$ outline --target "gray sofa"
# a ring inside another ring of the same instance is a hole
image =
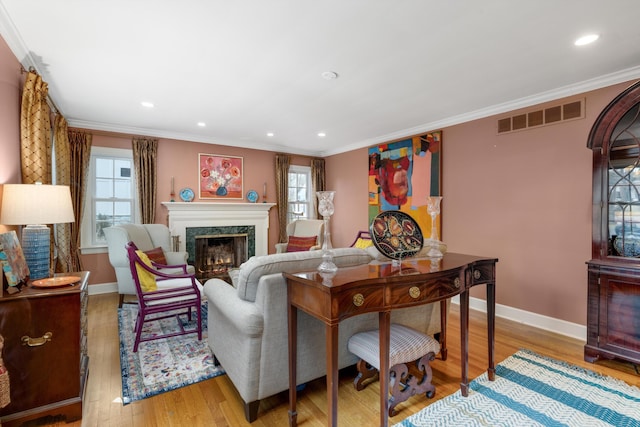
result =
[[[246,420],[251,422],[257,419],[260,400],[288,389],[287,287],[281,272],[313,271],[322,262],[322,251],[308,251],[252,257],[231,273],[233,285],[219,279],[209,279],[203,287],[208,301],[208,342],[217,360],[225,370],[244,402]],[[298,383],[302,384],[326,375],[325,344],[325,329],[322,323],[303,312],[299,311],[298,320],[298,354],[297,369]],[[440,303],[392,311],[392,322],[406,325],[431,335],[440,332]],[[349,318],[339,324],[339,369],[355,364],[358,358],[347,350],[347,341],[354,333],[378,328],[378,313],[369,313]],[[369,263],[373,260],[367,251],[356,248],[335,248],[334,261],[338,267],[343,267]]]

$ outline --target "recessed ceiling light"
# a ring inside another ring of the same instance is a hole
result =
[[[268,132],[266,135],[269,137],[273,137],[274,135],[274,133],[272,132]]]
[[[149,108],[153,108],[154,106],[155,105],[151,102],[146,101],[142,101],[141,104],[144,107]]]
[[[594,42],[599,39],[599,35],[597,34],[591,34],[580,37],[576,40],[574,44],[577,46],[581,46],[589,44]]]
[[[203,122],[199,122],[196,124],[200,127],[205,127],[206,125],[207,124]]]
[[[325,137],[326,135],[327,134],[323,132],[319,132],[317,135],[319,136],[317,137]]]
[[[330,71],[326,71],[321,74],[321,76],[326,80],[333,80],[338,78],[338,74],[336,72]]]

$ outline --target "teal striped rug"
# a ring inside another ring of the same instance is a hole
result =
[[[492,382],[488,380],[486,372],[471,382],[469,396],[464,398],[459,391],[432,404],[396,425],[397,427],[452,426],[509,426],[517,427],[540,426],[574,426],[578,427],[595,426],[640,426],[640,389],[613,378],[604,376],[595,372],[525,350],[521,350],[496,366],[496,379]]]

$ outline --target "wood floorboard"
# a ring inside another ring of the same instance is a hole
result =
[[[83,420],[66,424],[64,420],[48,418],[29,423],[34,426],[38,425],[80,427],[94,426],[133,427],[174,426],[267,427],[288,425],[288,392],[280,393],[261,402],[258,420],[251,424],[247,423],[244,417],[242,402],[227,376],[223,375],[186,387],[126,405],[121,404],[121,385],[117,315],[117,294],[91,295],[88,308],[90,370],[85,399]],[[620,361],[601,361],[594,364],[583,361],[583,342],[516,322],[498,318],[496,322],[496,337],[495,350],[496,364],[523,347],[541,354],[560,359],[627,382],[640,387],[640,377],[633,364]],[[429,404],[458,390],[460,381],[460,344],[458,306],[452,305],[449,320],[448,339],[448,360],[442,361],[439,356],[432,362],[433,382],[436,386],[436,396],[429,400],[423,395],[414,396],[398,406],[399,414],[390,419],[390,425],[398,422]],[[372,383],[360,392],[355,391],[352,382],[356,370],[348,368],[340,372],[339,397],[339,424],[347,426],[378,426],[379,418],[378,382]],[[324,378],[310,382],[298,396],[298,425],[306,427],[326,426],[326,392]],[[487,344],[485,314],[472,311],[470,317],[469,379],[474,379],[486,370]]]

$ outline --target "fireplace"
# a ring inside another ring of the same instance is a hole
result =
[[[245,244],[246,256],[245,260],[254,255],[268,255],[269,210],[276,204],[270,203],[193,202],[161,202],[168,209],[168,225],[172,235],[177,241],[177,250],[189,252],[188,263],[195,266],[196,258],[196,236],[214,236],[218,237],[234,235],[247,235]],[[239,265],[241,257],[234,252],[234,264]],[[211,249],[213,253],[217,249]],[[219,247],[218,251],[224,249]]]

